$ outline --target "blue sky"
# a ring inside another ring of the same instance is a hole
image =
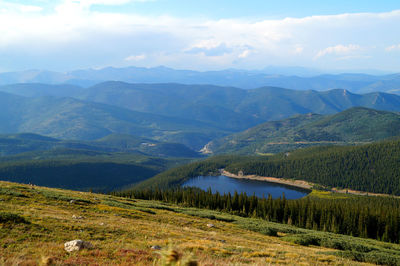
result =
[[[166,15],[184,17],[204,17],[217,19],[226,18],[278,19],[288,17],[302,17],[314,15],[331,15],[345,13],[378,12],[387,12],[400,8],[399,2],[395,0],[372,1],[358,0],[327,0],[323,1],[307,0],[282,0],[278,1],[274,0],[252,0],[248,1],[238,0],[150,0],[143,0],[141,1],[123,1],[125,4],[115,5],[109,5],[97,4],[92,5],[91,9],[95,11],[107,12],[130,13],[138,13],[144,15]],[[20,0],[6,2],[28,5],[34,5],[42,7],[48,11],[63,2],[57,1],[32,0],[28,1]]]
[[[70,0],[49,1],[43,0],[15,1],[0,0],[0,71],[10,71],[28,69],[46,69],[64,71],[81,68],[99,68],[109,66],[122,67],[131,65],[147,67],[162,65],[177,68],[208,70],[229,68],[252,69],[261,69],[267,66],[299,66],[329,70],[347,70],[378,69],[400,73],[400,3],[396,1],[291,1],[287,0],[269,1],[205,0],[201,1],[187,0]]]
[[[133,2],[123,7],[114,7],[115,11],[122,12],[126,11],[131,12],[137,12],[150,15],[160,15],[167,14],[173,16],[188,17],[197,16],[217,19],[224,18],[242,18],[259,19],[293,17],[302,17],[314,15],[330,15],[344,13],[375,12],[385,12],[393,10],[400,6],[398,1],[381,1],[349,0],[345,1],[341,0],[326,0],[322,1],[308,0],[282,0],[278,1],[274,0],[255,0],[251,1],[235,0],[161,0],[157,1]],[[104,11],[108,9],[98,6],[93,8]]]

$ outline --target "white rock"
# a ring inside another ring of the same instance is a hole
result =
[[[66,242],[64,245],[64,249],[68,252],[78,251],[82,249],[89,249],[93,248],[93,246],[90,242],[79,240],[71,240],[73,241]]]
[[[211,228],[216,226],[215,225],[210,223],[211,224],[207,224],[207,227]]]

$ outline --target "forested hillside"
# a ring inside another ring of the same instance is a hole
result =
[[[203,122],[147,113],[139,112],[104,104],[83,101],[71,98],[57,98],[49,97],[29,98],[0,92],[0,133],[5,134],[30,132],[63,139],[94,140],[112,134],[127,134],[149,138],[155,138],[168,142],[178,142],[196,149],[201,147],[206,142],[216,137],[225,135],[227,132]]]
[[[200,157],[199,153],[192,150],[182,144],[176,143],[171,143],[163,142],[152,139],[129,135],[113,134],[107,136],[99,139],[90,141],[74,140],[64,140],[52,138],[36,134],[28,133],[21,133],[19,134],[0,135],[0,161],[2,156],[16,155],[21,153],[45,151],[49,151],[57,149],[69,149],[98,152],[106,152],[110,153],[115,152],[138,154],[150,156],[165,157],[170,157],[193,158]]]
[[[343,89],[337,89],[322,91],[304,90],[294,90],[277,87],[261,87],[249,90],[245,90],[237,88],[206,85],[160,84],[132,84],[121,82],[104,82],[88,88],[78,97],[83,100],[115,105],[132,110],[173,116],[202,121],[213,124],[226,129],[243,130],[262,122],[286,118],[296,114],[316,113],[321,114],[333,114],[352,107],[361,106],[380,110],[399,111],[400,97],[396,95],[376,92],[365,94],[355,94]]]
[[[273,121],[264,123],[240,133],[237,133],[220,139],[214,140],[207,144],[203,150],[204,152],[216,154],[221,153],[255,154],[260,153],[275,153],[288,151],[309,146],[333,144],[335,145],[356,144],[372,142],[400,135],[400,115],[396,113],[375,110],[362,107],[355,107],[333,115],[319,115],[315,114],[297,115],[290,118],[278,121]]]
[[[169,142],[180,143],[198,151],[211,141],[253,127],[267,121],[284,119],[294,115],[311,113],[322,114],[334,114],[352,107],[361,106],[379,110],[400,111],[400,96],[377,92],[365,94],[354,94],[342,89],[337,89],[326,91],[308,91],[293,90],[276,87],[264,87],[248,90],[238,88],[209,85],[189,85],[169,83],[165,84],[133,84],[113,81],[109,81],[86,88],[82,88],[66,85],[26,84],[8,85],[0,88],[1,92],[0,109],[0,134],[30,132],[65,139],[93,140],[112,134],[127,134]]]
[[[190,162],[192,159],[180,158],[163,158],[151,157],[140,154],[124,153],[114,153],[75,149],[54,149],[47,151],[36,151],[18,154],[19,155],[0,157],[0,180],[12,181],[23,183],[29,183],[51,187],[55,187],[86,191],[90,190],[103,192],[107,192],[145,180],[169,168],[186,163]]]
[[[149,178],[169,168],[189,162],[195,158],[200,157],[197,153],[181,144],[165,143],[137,137],[124,135],[111,135],[95,141],[83,141],[61,140],[34,134],[18,134],[14,135],[0,135],[0,180],[5,180],[54,187],[58,187],[79,190],[91,190],[104,192],[109,191],[139,182]]]
[[[215,174],[219,173],[218,169],[224,168],[228,171],[236,174],[240,171],[244,174],[251,174],[281,178],[304,180],[328,187],[335,187],[370,192],[400,195],[400,140],[393,140],[364,145],[352,146],[327,146],[307,148],[288,153],[284,153],[273,156],[221,156],[211,157],[202,161],[171,169],[139,184],[135,188],[139,189],[152,188],[169,188],[179,186],[189,178],[202,175]]]
[[[235,173],[241,171],[245,174],[254,174],[264,176],[271,176],[281,178],[300,179],[330,187],[334,187],[345,188],[369,192],[383,193],[396,195],[400,195],[400,140],[349,147],[330,147],[312,148],[301,150],[285,155],[281,155],[264,159],[265,160],[240,162],[227,166],[225,170]]]

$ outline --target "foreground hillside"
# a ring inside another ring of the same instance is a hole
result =
[[[396,265],[400,251],[397,245],[370,240],[312,231],[274,223],[204,210],[180,207],[161,202],[127,199],[104,195],[28,186],[15,183],[0,182],[0,263],[7,265],[48,265],[52,263],[59,265],[119,264],[124,265],[157,265],[179,259],[183,265],[194,265],[195,261],[202,265],[248,264],[257,265],[273,264],[312,265],[358,265],[359,263],[342,257],[366,261]],[[79,239],[92,243],[93,248],[69,253],[64,250],[64,242]],[[323,241],[318,244],[299,240],[312,237],[317,237]],[[333,249],[335,245],[343,250]]]
[[[294,150],[298,148],[319,145],[334,145],[357,144],[377,141],[400,135],[400,115],[397,113],[382,111],[361,107],[355,107],[333,115],[323,115],[313,114],[297,115],[284,120],[267,122],[242,132],[227,136],[223,138],[211,141],[203,148],[203,152],[216,154],[223,153],[256,154],[254,153],[274,153]]]

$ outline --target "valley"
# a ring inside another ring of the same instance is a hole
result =
[[[334,265],[400,265],[400,41],[400,9],[397,1],[315,1],[283,1],[107,0],[0,0],[0,266],[151,265],[155,266]]]
[[[6,255],[1,263],[12,264],[29,261],[34,265],[48,261],[64,264],[114,263],[119,264],[165,264],[172,254],[178,254],[175,262],[193,260],[197,263],[258,264],[297,264],[300,256],[278,252],[282,246],[291,250],[291,254],[307,253],[303,264],[349,264],[368,263],[397,265],[400,257],[397,253],[400,185],[398,169],[400,120],[400,97],[392,94],[374,93],[360,95],[341,90],[318,91],[298,91],[269,87],[246,90],[236,88],[204,85],[162,84],[132,84],[112,81],[84,88],[67,85],[20,84],[3,87],[0,109],[4,111],[0,117],[0,179],[14,183],[1,182],[0,199],[0,234],[13,236],[4,240],[2,252]],[[71,254],[59,247],[68,239],[68,230],[71,237],[93,242],[95,248]],[[46,252],[36,252],[33,246],[44,240],[49,246]],[[43,235],[37,229],[59,233],[57,238]],[[71,227],[67,223],[76,223],[76,217],[83,217],[82,224]],[[183,238],[182,226],[195,234]],[[156,226],[164,228],[160,234],[149,233]],[[276,248],[262,243],[280,241]],[[119,227],[115,225],[115,219],[126,219]],[[22,206],[31,200],[29,209]],[[228,231],[232,238],[222,237]],[[9,212],[9,203],[16,208]],[[13,240],[18,233],[24,237]],[[59,188],[86,192],[66,191]]]

